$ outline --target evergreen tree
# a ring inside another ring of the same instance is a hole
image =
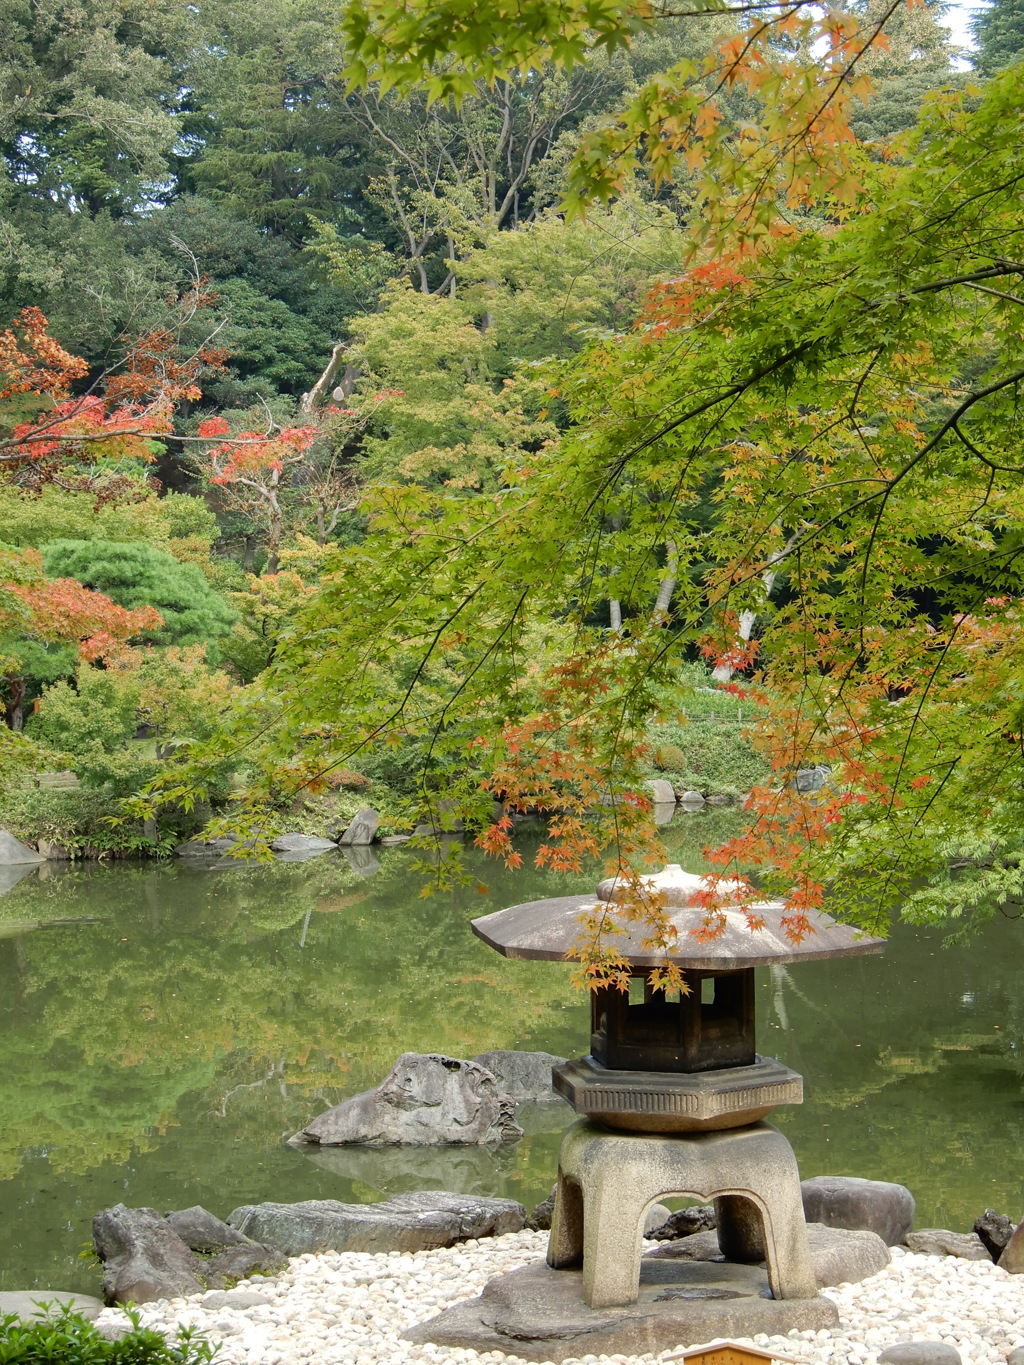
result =
[[[975,13],[971,20],[971,26],[978,48],[974,61],[976,69],[985,76],[991,76],[1024,58],[1024,0],[992,0],[984,9]]]
[[[213,589],[197,565],[178,562],[169,554],[141,542],[83,541],[64,540],[51,542],[44,550],[44,569],[50,576],[74,578],[88,587],[99,590],[120,606],[131,608],[154,606],[164,619],[163,627],[148,634],[155,644],[186,645],[210,641],[229,632],[236,617],[222,596]]]

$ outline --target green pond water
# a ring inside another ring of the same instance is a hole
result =
[[[98,1271],[80,1258],[94,1211],[118,1201],[166,1210],[200,1203],[223,1216],[240,1203],[325,1198],[367,1203],[410,1188],[443,1188],[538,1201],[552,1186],[560,1134],[542,1117],[527,1115],[527,1137],[507,1149],[294,1149],[284,1141],[318,1112],[380,1081],[401,1051],[441,1051],[466,1058],[489,1048],[525,1048],[579,1056],[587,1046],[587,1008],[561,964],[508,962],[472,936],[469,919],[524,899],[591,889],[594,878],[505,870],[480,858],[479,873],[487,887],[423,899],[410,852],[400,848],[374,855],[372,867],[355,870],[341,854],[271,865],[95,864],[33,872],[0,896],[0,1288],[97,1290]],[[918,1198],[918,1224],[965,1229],[988,1204],[1019,1217],[1024,1210],[1024,1016],[1021,1008],[1024,935],[1017,922],[998,918],[969,948],[943,949],[939,931],[898,931],[882,956],[758,972],[759,1046],[805,1076],[805,1104],[773,1115],[794,1144],[803,1174],[852,1174],[905,1182]],[[675,858],[693,870],[730,813],[678,817],[667,836]]]

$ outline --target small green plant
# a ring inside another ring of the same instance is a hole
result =
[[[159,1332],[141,1327],[138,1313],[128,1309],[133,1328],[118,1341],[109,1341],[88,1321],[66,1305],[48,1319],[26,1324],[15,1315],[0,1316],[0,1365],[205,1365],[213,1359],[220,1348],[196,1337],[195,1329],[179,1327],[175,1339],[170,1342]]]

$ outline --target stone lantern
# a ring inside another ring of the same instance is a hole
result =
[[[720,1250],[730,1263],[766,1262],[770,1299],[826,1302],[818,1298],[806,1232],[795,1155],[782,1133],[764,1119],[776,1105],[802,1103],[802,1077],[755,1049],[754,968],[880,952],[883,943],[820,913],[808,914],[813,933],[793,944],[780,925],[787,906],[772,900],[754,906],[765,927],[752,931],[740,906],[724,906],[725,932],[706,943],[693,936],[705,913],[693,900],[704,881],[672,864],[645,882],[663,894],[667,913],[677,931],[676,947],[666,956],[641,947],[642,931],[615,940],[633,970],[628,993],[610,987],[592,992],[590,1054],[554,1068],[553,1085],[581,1116],[563,1137],[547,1264],[556,1269],[582,1266],[582,1298],[590,1309],[627,1305],[638,1300],[644,1212],[656,1199],[672,1194],[715,1200]],[[594,896],[567,896],[518,905],[473,921],[473,931],[506,957],[563,961],[571,957],[578,938],[580,914],[596,905]],[[689,990],[672,996],[651,986],[651,970],[670,961],[679,965]],[[617,888],[611,879],[598,887],[597,898],[614,904]],[[800,1320],[806,1325],[819,1325],[813,1313]]]

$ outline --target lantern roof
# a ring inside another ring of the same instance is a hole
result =
[[[637,926],[613,937],[614,946],[634,967],[649,968],[671,962],[688,969],[720,971],[853,956],[880,952],[886,941],[840,923],[824,912],[806,912],[812,932],[796,943],[787,936],[781,922],[789,909],[784,901],[755,902],[750,907],[764,922],[764,928],[752,930],[739,904],[721,906],[726,928],[716,938],[702,942],[695,934],[706,914],[703,905],[694,903],[694,896],[709,889],[705,878],[685,872],[679,865],[669,865],[660,873],[641,880],[663,894],[667,917],[677,930],[676,948],[666,953],[642,947],[643,927]],[[617,887],[613,878],[601,883],[596,893],[550,898],[517,905],[474,920],[470,926],[479,938],[508,958],[564,961],[572,958],[580,935],[580,915],[604,903],[613,911]],[[718,895],[740,890],[738,883],[719,882]]]

